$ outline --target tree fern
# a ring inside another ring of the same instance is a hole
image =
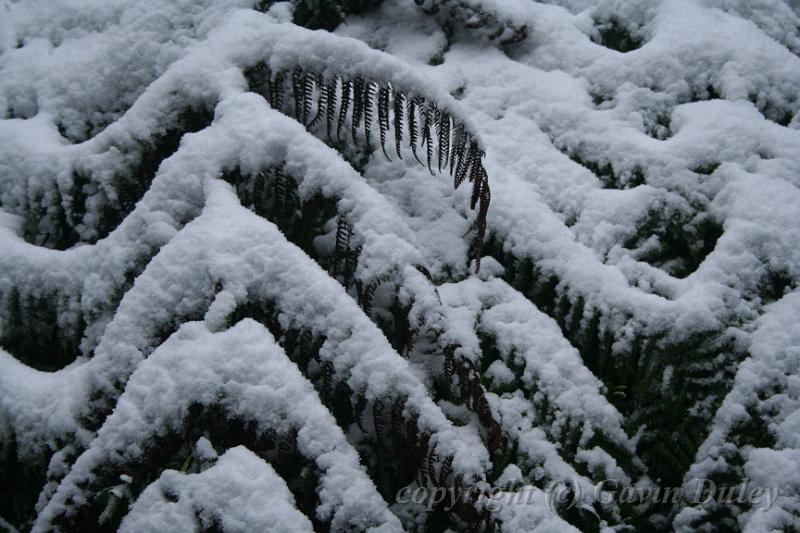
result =
[[[725,1],[680,5],[669,2],[498,2],[494,0],[326,0],[197,2],[187,7],[148,0],[110,5],[11,3],[0,44],[0,528],[41,531],[186,530],[231,531],[598,531],[789,530],[798,516],[796,353],[798,259],[797,126],[799,69],[792,32],[800,20],[777,0],[751,6]],[[780,490],[771,502],[690,498],[703,479],[727,487],[745,482]],[[632,501],[619,494],[680,489],[681,499]],[[716,27],[713,33],[692,31],[697,24]]]

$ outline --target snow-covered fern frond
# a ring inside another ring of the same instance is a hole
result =
[[[0,5],[0,32],[0,528],[40,531],[442,531],[507,532],[725,530],[753,532],[796,529],[800,512],[798,477],[798,335],[800,114],[797,14],[779,0],[598,0],[408,0],[32,1]],[[762,487],[761,499],[692,498],[711,483],[732,490]]]

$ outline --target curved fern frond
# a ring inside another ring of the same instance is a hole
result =
[[[289,473],[291,467],[286,461],[278,462],[277,450],[283,459],[298,454],[297,460],[315,470],[318,487],[312,487],[312,501],[319,499],[310,515],[334,531],[379,528],[401,532],[399,521],[392,515],[359,463],[357,454],[350,446],[333,418],[321,404],[315,391],[264,328],[252,321],[244,320],[225,332],[210,333],[202,323],[186,323],[136,369],[114,411],[85,453],[81,455],[39,516],[33,531],[71,531],[75,525],[92,521],[86,515],[95,515],[99,509],[91,499],[84,497],[114,483],[120,475],[130,474],[133,490],[148,482],[147,466],[155,457],[176,452],[169,436],[187,434],[187,417],[211,422],[217,417],[249,427],[237,437],[234,430],[227,432],[210,430],[212,440],[221,440],[220,445],[239,440],[271,461],[276,469]],[[132,437],[162,444],[152,448],[131,448],[129,444]],[[275,450],[275,444],[291,435],[290,449]],[[168,399],[155,418],[151,402]],[[240,356],[232,366],[228,357],[232,349]],[[161,398],[155,398],[147,391],[160,389]],[[242,403],[239,394],[245,389],[248,400]],[[347,491],[340,483],[347,478]],[[297,499],[310,496],[298,492]],[[265,434],[275,435],[266,439],[260,436]]]

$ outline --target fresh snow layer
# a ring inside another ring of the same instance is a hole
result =
[[[313,531],[312,525],[306,517],[295,508],[294,498],[282,478],[278,476],[270,465],[244,447],[236,447],[225,452],[213,466],[201,473],[185,475],[175,471],[166,471],[143,492],[123,522],[120,532],[194,532],[199,522],[204,526],[216,525],[225,531],[245,533],[255,531],[273,531],[277,533],[296,533]]]
[[[83,334],[75,361],[54,373],[32,369],[7,350],[0,350],[0,437],[26,462],[49,456],[49,481],[40,495],[38,529],[47,530],[94,469],[137,459],[140,437],[179,426],[186,402],[226,390],[230,409],[268,427],[320,425],[323,436],[299,434],[307,452],[325,472],[319,513],[340,525],[401,528],[360,464],[357,454],[309,384],[266,330],[248,320],[226,330],[236,307],[252,300],[276,302],[282,327],[302,327],[325,339],[319,354],[339,379],[367,400],[407,398],[404,414],[417,416],[439,457],[453,457],[452,468],[466,479],[484,481],[492,466],[476,420],[460,427],[446,404],[431,399],[432,364],[402,357],[343,287],[269,222],[245,209],[220,176],[235,168],[250,174],[284,163],[303,199],[324,194],[351,224],[359,258],[355,278],[363,284],[381,281],[411,308],[411,318],[438,334],[436,348],[458,343],[457,356],[480,362],[480,334],[494,337],[501,356],[484,373],[496,392],[517,378],[511,367],[523,367],[520,388],[485,394],[502,430],[531,460],[507,471],[508,482],[576,479],[589,494],[593,480],[583,470],[643,485],[590,439],[600,434],[634,456],[637,440],[625,432],[624,419],[555,322],[501,278],[505,260],[528,260],[557,281],[558,295],[594,313],[613,334],[614,353],[628,354],[637,334],[676,343],[692,336],[715,335],[731,342],[742,356],[728,370],[736,376],[706,414],[708,434],[684,482],[729,471],[783,491],[773,507],[737,507],[735,517],[744,532],[795,527],[800,509],[800,384],[798,380],[800,244],[800,17],[797,6],[778,0],[467,0],[460,7],[485,10],[497,21],[528,27],[528,39],[502,47],[457,23],[449,33],[408,0],[387,0],[367,15],[351,17],[332,34],[299,29],[289,22],[289,6],[279,1],[266,13],[255,13],[252,1],[192,2],[61,0],[0,3],[0,300],[48,300],[56,306],[59,332]],[[329,78],[363,76],[435,102],[465,124],[481,143],[493,192],[487,227],[504,257],[486,258],[480,275],[469,274],[470,192],[416,164],[409,150],[389,161],[375,154],[356,170],[332,148],[248,90],[243,70],[265,60],[275,72],[298,65]],[[268,464],[248,450],[234,447],[197,475],[165,471],[136,501],[122,527],[137,531],[182,527],[211,509],[227,530],[309,530],[286,486]],[[176,152],[161,163],[141,198],[125,199],[123,186],[155,139],[177,126],[186,110],[210,112],[211,125],[183,137]],[[556,531],[570,528],[535,498],[531,507],[505,506],[496,517],[507,531]],[[43,246],[61,212],[74,213],[78,244],[62,251]],[[676,510],[675,528],[689,532],[716,508],[688,504]],[[768,429],[770,447],[742,445],[739,428],[755,420]],[[625,53],[604,45],[604,27],[620,24],[635,42]],[[568,461],[556,442],[572,427],[580,427],[580,450]],[[295,387],[305,411],[292,415],[281,387]],[[558,411],[552,421],[532,414],[543,398]],[[674,242],[687,243],[680,257],[659,258]],[[124,217],[109,232],[102,227],[109,210]],[[704,249],[697,236],[708,226],[718,231]],[[11,313],[1,311],[0,333],[8,334]],[[32,233],[25,223],[38,208],[40,221]],[[178,332],[163,340],[165,324]],[[427,267],[431,280],[412,267]]]

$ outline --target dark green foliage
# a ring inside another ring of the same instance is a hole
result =
[[[343,21],[345,16],[352,14],[359,14],[378,6],[383,0],[293,0],[294,11],[293,22],[301,26],[311,29],[333,30]]]
[[[629,189],[646,183],[646,177],[640,168],[635,168],[631,171],[623,173],[616,170],[610,160],[601,161],[593,160],[583,155],[578,151],[561,149],[575,162],[591,171],[603,184],[604,188],[613,189]]]
[[[695,271],[706,257],[712,252],[723,232],[722,226],[706,214],[696,214],[692,219],[692,213],[658,211],[649,213],[648,217],[641,223],[636,234],[623,243],[624,247],[635,251],[653,236],[658,237],[658,247],[648,248],[646,252],[637,255],[638,259],[662,268],[677,277],[685,277]]]
[[[638,49],[643,45],[643,41],[640,35],[623,24],[617,17],[612,17],[607,20],[598,20],[595,22],[597,30],[597,35],[592,39],[599,44],[622,53],[626,53]]]
[[[56,295],[51,293],[35,295],[31,294],[21,295],[15,288],[5,295],[4,302],[6,319],[0,339],[0,346],[14,354],[22,362],[36,369],[51,371],[60,369],[72,362],[80,353],[79,345],[86,325],[81,316],[72,313],[73,319],[68,323],[64,311],[58,308]]]
[[[469,30],[476,32],[483,38],[491,42],[497,42],[502,45],[508,45],[520,42],[527,38],[529,31],[528,26],[509,19],[505,19],[500,15],[473,2],[468,2],[461,0],[414,0],[426,13],[438,16],[442,24],[447,28],[454,23],[460,25]]]
[[[43,454],[33,459],[29,458],[23,460],[19,457],[16,438],[13,434],[0,440],[0,494],[0,516],[21,528],[30,526],[35,515],[34,508],[39,491],[46,481],[45,474],[49,457]]]

